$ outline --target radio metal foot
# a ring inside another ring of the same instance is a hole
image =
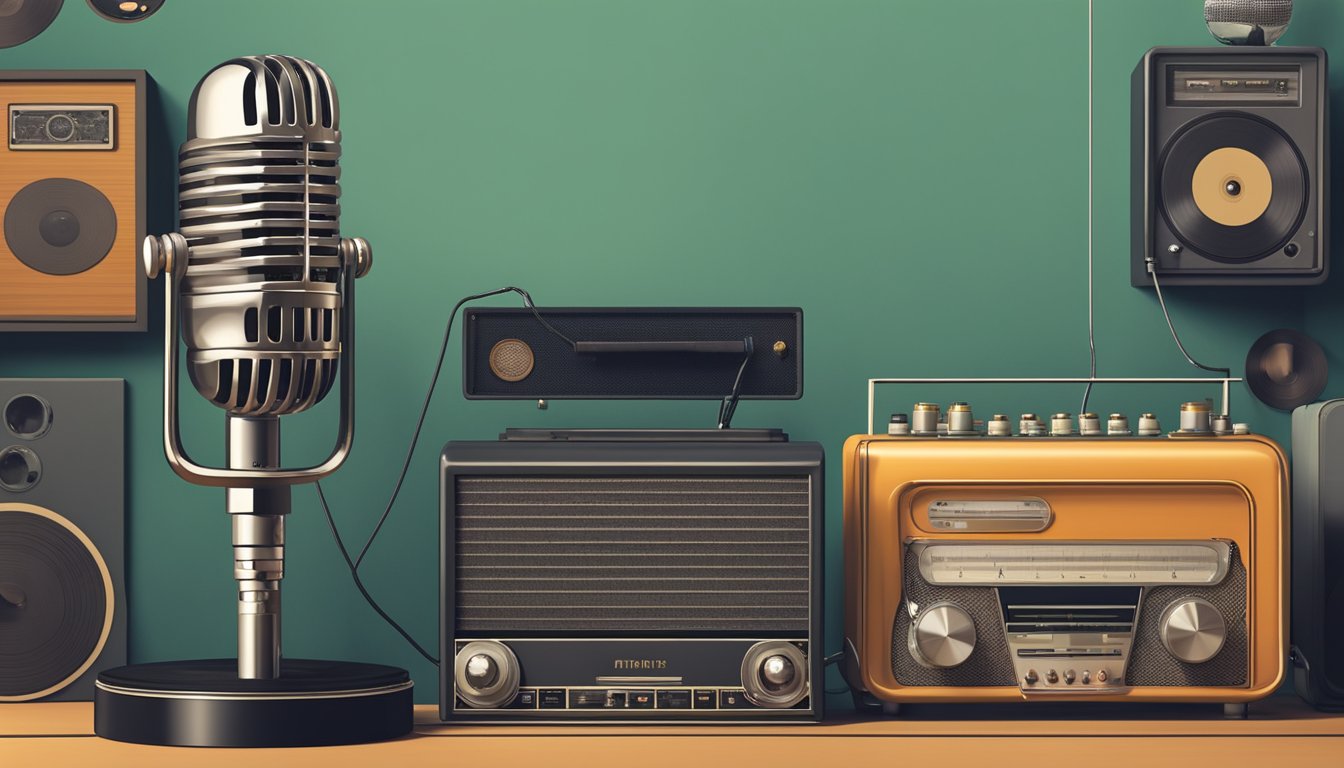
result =
[[[882,711],[885,716],[896,717],[900,716],[901,705],[897,703],[888,703],[882,703]]]
[[[1224,719],[1247,719],[1248,715],[1248,705],[1244,703],[1231,703],[1223,705]]]

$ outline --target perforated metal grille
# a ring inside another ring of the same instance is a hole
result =
[[[530,629],[614,631],[626,629],[668,631],[705,630],[806,633],[809,625],[810,481],[806,476],[733,478],[666,476],[458,477],[455,488],[455,611],[458,630],[472,632],[513,631]]]
[[[1243,686],[1247,684],[1249,648],[1246,608],[1246,571],[1240,560],[1238,548],[1232,549],[1232,567],[1222,583],[1210,588],[1192,588],[1188,586],[1157,587],[1145,590],[1126,678],[1131,686]],[[1176,659],[1161,645],[1160,624],[1163,613],[1170,604],[1183,597],[1200,597],[1212,603],[1222,614],[1227,625],[1227,636],[1222,648],[1215,657],[1201,664],[1187,664]]]
[[[903,604],[893,622],[892,669],[897,681],[903,686],[960,686],[1015,685],[1015,677],[1004,632],[998,598],[992,588],[932,586],[926,583],[919,572],[917,555],[907,550],[904,561],[904,598],[922,607],[941,601],[951,601],[968,612],[974,622],[976,633],[976,647],[968,660],[959,666],[948,669],[929,669],[916,662],[908,649],[909,616]]]

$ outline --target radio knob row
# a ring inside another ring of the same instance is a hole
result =
[[[892,414],[887,428],[890,435],[936,436],[940,435],[967,436],[980,434],[976,428],[971,406],[964,402],[952,403],[944,419],[938,403],[914,403],[911,416],[901,412]],[[1048,426],[1032,412],[1020,415],[1017,435],[1022,436],[1099,436],[1103,434],[1100,417],[1094,413],[1080,413],[1075,431],[1072,413],[1062,412],[1050,416]],[[1249,434],[1249,427],[1244,424],[1233,424],[1226,414],[1212,414],[1209,401],[1191,401],[1181,405],[1179,434]],[[1127,417],[1121,413],[1111,413],[1107,419],[1104,434],[1110,436],[1158,436],[1162,434],[1160,422],[1152,412],[1140,414],[1136,430],[1132,431]],[[985,434],[992,436],[1011,436],[1013,432],[1007,415],[995,414],[985,424]]]
[[[755,705],[770,708],[789,708],[801,702],[808,695],[807,657],[799,647],[783,641],[758,642],[747,650],[741,666],[741,680],[746,698]],[[495,641],[473,641],[463,646],[454,659],[454,678],[458,696],[473,708],[491,709],[506,706],[519,694],[521,668],[516,656],[505,644]]]
[[[1075,670],[1070,669],[1063,671],[1062,678],[1066,685],[1072,685],[1078,680],[1084,685],[1090,684],[1094,678],[1089,670],[1083,670],[1080,676]],[[1032,686],[1038,683],[1041,679],[1035,669],[1030,669],[1024,676],[1024,681],[1027,686]],[[1045,678],[1046,682],[1052,685],[1057,684],[1061,678],[1060,674],[1055,669],[1051,669],[1046,672]],[[1104,669],[1096,671],[1095,680],[1099,683],[1105,683],[1109,678],[1108,672]]]

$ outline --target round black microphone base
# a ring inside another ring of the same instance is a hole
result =
[[[226,659],[167,662],[125,666],[104,671],[96,677],[95,734],[116,741],[165,746],[234,747],[286,747],[341,745],[382,741],[406,735],[412,730],[413,684],[405,670],[381,665],[285,658],[281,663],[281,677],[271,680],[239,680],[236,660]]]

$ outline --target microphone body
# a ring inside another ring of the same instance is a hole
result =
[[[1221,42],[1231,45],[1272,45],[1286,30],[1290,22],[1293,8],[1293,0],[1205,0],[1205,17],[1210,33]]]
[[[214,68],[197,84],[189,106],[188,136],[179,153],[179,233],[146,239],[144,259],[149,276],[167,271],[168,341],[165,352],[165,449],[173,469],[192,482],[226,487],[226,508],[232,519],[235,579],[238,586],[239,678],[272,679],[281,675],[280,586],[284,568],[284,518],[290,510],[290,484],[318,480],[341,465],[353,436],[353,279],[369,271],[372,251],[364,240],[340,238],[340,135],[337,95],[326,73],[313,63],[284,55],[235,58]],[[312,408],[332,390],[344,355],[341,419],[343,439],[323,465],[302,470],[281,469],[279,417]],[[199,394],[226,412],[227,468],[205,468],[190,460],[181,445],[176,404],[179,330],[186,347],[189,376]]]

